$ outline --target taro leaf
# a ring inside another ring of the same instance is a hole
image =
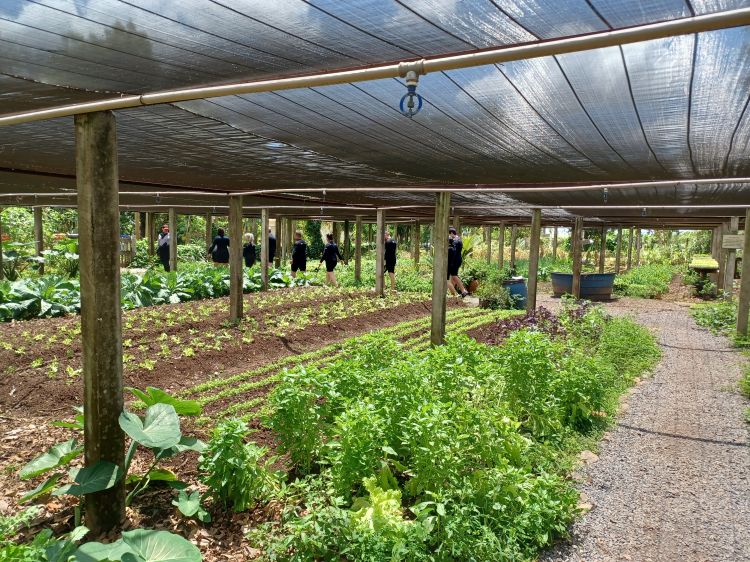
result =
[[[168,449],[159,451],[161,454],[161,458],[167,458],[186,451],[194,451],[202,454],[207,445],[202,441],[192,436],[182,436],[178,444]]]
[[[173,405],[159,403],[149,407],[143,420],[138,416],[129,412],[121,412],[119,419],[119,423],[122,430],[138,443],[148,448],[167,449],[178,444],[181,437],[179,418]]]
[[[127,387],[125,388],[142,401],[147,407],[159,403],[172,405],[179,416],[180,415],[193,416],[200,415],[202,411],[200,404],[194,400],[187,400],[174,397],[162,390],[154,387],[147,387],[145,392],[135,388]]]
[[[57,467],[62,466],[68,463],[83,451],[83,447],[78,447],[75,438],[63,443],[56,444],[45,453],[36,458],[23,467],[19,474],[21,479],[26,480],[37,476]]]
[[[58,420],[50,422],[50,425],[57,427],[67,428],[71,429],[84,430],[84,415],[82,407],[74,407],[75,412],[76,410],[76,415],[73,422],[63,421]]]
[[[19,499],[19,503],[24,503],[45,495],[51,492],[59,480],[62,476],[62,474],[55,474],[24,495]]]
[[[172,482],[177,481],[177,477],[175,473],[167,469],[162,469],[159,468],[151,470],[148,474],[149,480],[153,481]]]
[[[55,491],[53,495],[57,496],[68,494],[79,497],[83,495],[105,490],[113,487],[120,477],[120,471],[118,466],[108,461],[99,461],[91,466],[78,469],[72,469],[69,476],[74,479],[75,483],[63,486]]]
[[[185,490],[179,492],[178,500],[173,500],[172,504],[177,507],[182,514],[187,517],[191,517],[197,513],[201,506],[200,500],[201,502],[200,492],[196,491],[189,495]]]
[[[120,560],[124,562],[201,562],[201,555],[197,547],[182,537],[165,531],[139,530],[124,532],[121,539],[108,545],[97,543],[88,543],[80,547],[76,552],[73,560],[77,562],[91,562],[107,560]]]

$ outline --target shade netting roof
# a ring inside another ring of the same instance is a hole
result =
[[[118,111],[119,168],[124,189],[198,189],[224,192],[282,188],[289,192],[253,199],[250,203],[298,201],[297,187],[373,187],[373,192],[305,194],[304,202],[363,206],[410,205],[414,216],[429,216],[433,198],[429,194],[379,193],[377,187],[440,185],[531,185],[749,176],[750,28],[741,27],[549,57],[428,74],[418,82],[426,107],[412,120],[398,113],[398,101],[405,91],[402,80],[393,79],[200,100]],[[271,78],[590,33],[750,6],[750,1],[734,0],[515,0],[193,0],[177,2],[150,0],[5,0],[0,3],[0,114],[166,89]],[[0,128],[0,193],[57,193],[74,189],[74,142],[72,117]],[[590,210],[575,207],[602,204],[602,192],[559,192],[504,195],[479,193],[454,197],[463,214],[480,220],[527,215],[528,204],[563,207],[544,211],[547,218],[568,219],[574,214],[612,218],[643,215],[636,209]],[[612,205],[690,205],[694,208],[652,210],[648,216],[724,216],[740,212],[702,205],[750,204],[750,184],[717,184],[660,189],[640,188],[609,194]],[[221,203],[221,199],[175,197],[171,202],[194,205]]]

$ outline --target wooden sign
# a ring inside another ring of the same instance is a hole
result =
[[[744,235],[738,235],[724,234],[722,240],[722,249],[742,249],[744,245]]]

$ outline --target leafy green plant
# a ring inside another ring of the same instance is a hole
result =
[[[736,327],[737,311],[737,305],[736,301],[728,300],[718,300],[714,302],[695,304],[690,309],[691,315],[698,325],[709,329],[712,333],[717,334],[729,335],[733,333]]]
[[[670,283],[674,276],[675,270],[671,265],[665,264],[649,264],[636,267],[625,273],[615,278],[614,287],[615,292],[622,295],[641,298],[655,298],[668,292]]]
[[[139,529],[124,532],[121,538],[114,542],[106,544],[95,542],[86,543],[77,549],[74,554],[74,560],[83,562],[104,561],[143,562],[200,562],[202,558],[197,547],[184,538],[166,531],[159,531]]]
[[[199,491],[195,491],[189,494],[186,490],[179,490],[178,499],[173,501],[172,504],[177,507],[181,514],[186,517],[194,517],[205,524],[211,522],[211,515],[203,508],[201,495]]]
[[[236,512],[241,512],[260,502],[268,501],[278,485],[278,476],[270,469],[271,459],[262,460],[268,450],[251,443],[244,443],[248,430],[246,423],[235,419],[229,419],[221,423],[215,428],[211,439],[203,452],[199,462],[199,469],[201,473],[201,480],[208,488],[207,495],[226,508],[230,506]]]

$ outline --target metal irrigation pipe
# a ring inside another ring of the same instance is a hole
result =
[[[515,61],[627,44],[679,35],[697,33],[750,24],[750,8],[738,9],[608,31],[541,41],[513,46],[477,50],[464,53],[341,70],[276,79],[192,88],[170,90],[69,105],[7,115],[0,118],[0,126],[24,123],[99,111],[124,109],[142,106],[236,95],[340,84],[390,78],[403,77],[410,71],[421,74]]]

